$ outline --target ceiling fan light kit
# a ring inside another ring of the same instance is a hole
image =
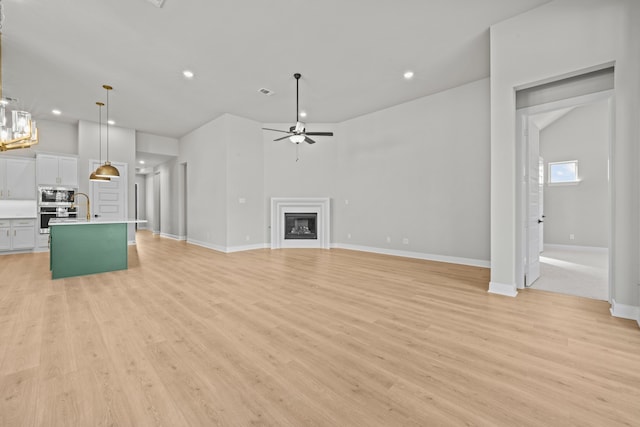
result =
[[[304,123],[299,120],[300,115],[299,104],[299,80],[301,77],[301,73],[296,73],[292,76],[296,79],[296,122],[295,126],[291,126],[288,131],[278,130],[280,129],[262,128],[265,130],[269,130],[289,134],[287,135],[273,140],[276,141],[280,141],[288,138],[288,140],[296,145],[306,141],[309,144],[313,144],[316,142],[308,136],[333,136],[333,132],[307,132]]]

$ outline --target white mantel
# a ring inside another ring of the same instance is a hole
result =
[[[271,249],[288,248],[317,248],[330,249],[330,198],[289,198],[279,197],[271,199]],[[316,213],[317,239],[310,240],[302,239],[284,240],[285,218],[285,213]]]

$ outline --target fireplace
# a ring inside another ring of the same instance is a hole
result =
[[[317,228],[316,224],[317,220],[317,213],[285,213],[285,220],[284,239],[317,239]]]
[[[330,198],[283,198],[271,198],[271,249],[290,248],[313,248],[330,249]]]

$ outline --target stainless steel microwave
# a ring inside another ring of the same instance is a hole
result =
[[[41,206],[71,206],[73,198],[75,193],[75,189],[62,187],[39,187],[38,204]]]

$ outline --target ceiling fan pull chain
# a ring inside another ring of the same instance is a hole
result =
[[[298,162],[299,158],[299,143],[297,143],[296,146],[296,162]]]

